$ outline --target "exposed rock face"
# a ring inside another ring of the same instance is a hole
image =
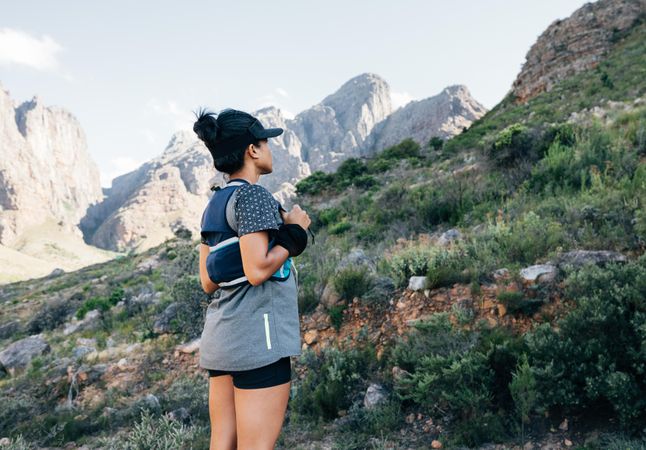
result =
[[[353,156],[361,156],[368,138],[373,135],[373,145],[395,143],[410,135],[423,141],[440,131],[444,137],[457,133],[485,111],[473,100],[464,86],[449,87],[439,95],[412,105],[399,112],[393,121],[388,119],[392,111],[389,85],[376,74],[364,73],[353,78],[319,103],[297,115],[294,119],[286,119],[279,108],[267,107],[252,113],[267,127],[280,127],[285,130],[282,135],[270,140],[274,172],[260,177],[259,183],[268,189],[287,209],[291,208],[295,192],[295,184],[315,170],[334,171],[343,160]],[[87,242],[101,248],[120,251],[134,249],[141,251],[156,245],[173,236],[173,231],[183,226],[195,235],[199,233],[199,220],[214,185],[222,186],[226,181],[225,175],[215,170],[211,154],[192,131],[180,131],[173,136],[162,155],[147,162],[134,171],[114,179],[104,201],[90,208],[80,224]],[[378,134],[372,134],[377,127],[382,131]],[[407,114],[414,115],[412,124],[407,122],[412,119]]]
[[[466,127],[486,113],[487,109],[472,97],[467,87],[463,85],[453,85],[443,89],[438,95],[419,101],[412,101],[394,112],[376,126],[374,128],[362,146],[363,154],[370,155],[400,142],[404,139],[410,137],[421,145],[426,145],[432,136],[437,136],[445,139],[460,133]]]
[[[312,171],[321,170],[327,172],[334,171],[342,161],[349,157],[359,156],[361,146],[376,124],[385,119],[392,111],[389,85],[380,77],[371,73],[364,73],[353,78],[344,84],[334,93],[326,97],[318,104],[300,113],[292,120],[286,122],[287,126],[292,129],[301,142],[301,158],[308,163]]]
[[[259,110],[253,113],[263,124],[266,127],[279,127],[285,130],[280,136],[269,140],[272,151],[273,171],[271,174],[263,175],[259,182],[271,192],[275,192],[283,189],[282,183],[288,183],[284,188],[288,191],[301,179],[311,174],[309,163],[303,161],[301,153],[302,143],[282,114],[280,109],[273,107],[268,107]]]
[[[193,132],[181,131],[173,136],[162,155],[144,164],[134,171],[114,179],[105,201],[89,209],[81,224],[87,240],[98,247],[117,250],[136,248],[141,251],[157,245],[174,236],[172,232],[182,226],[195,233],[199,232],[199,219],[203,211],[214,173],[218,179],[223,177],[213,169],[212,157],[204,145],[196,139]]]
[[[47,107],[36,97],[16,107],[8,92],[0,86],[0,244],[10,247],[29,226],[41,224],[47,217],[53,219],[68,232],[82,236],[77,226],[88,206],[103,199],[98,168],[88,155],[85,135],[78,122],[72,114],[58,107]]]
[[[600,0],[593,3],[586,3],[565,20],[554,20],[539,37],[536,43],[531,47],[526,56],[526,60],[517,78],[512,85],[511,91],[515,95],[517,102],[523,103],[542,92],[548,91],[561,80],[590,68],[594,68],[613,45],[614,37],[633,26],[640,16],[643,18],[646,11],[646,0]]]

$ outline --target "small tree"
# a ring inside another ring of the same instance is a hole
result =
[[[433,136],[429,141],[429,146],[433,149],[437,151],[441,149],[443,147],[444,141],[441,137],[437,136]]]
[[[522,353],[521,362],[518,366],[516,371],[512,375],[512,380],[509,385],[510,391],[520,418],[521,426],[521,439],[523,443],[525,442],[524,431],[524,427],[525,423],[529,423],[530,418],[530,414],[534,407],[536,400],[536,381],[529,365],[526,353]]]

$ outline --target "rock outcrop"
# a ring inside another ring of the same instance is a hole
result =
[[[16,107],[8,92],[0,86],[0,137],[2,156],[0,160],[0,244],[11,247],[28,227],[42,224],[47,217],[58,223],[64,231],[81,237],[78,224],[89,205],[99,202],[103,197],[98,168],[88,155],[85,135],[79,123],[73,115],[59,107],[47,106],[37,97]]]
[[[287,126],[294,131],[302,143],[301,158],[308,163],[312,171],[320,170],[326,172],[334,171],[342,161],[350,157],[359,156],[361,147],[367,137],[374,127],[392,112],[390,89],[387,83],[380,77],[371,73],[364,73],[353,78],[344,84],[334,93],[326,97],[318,104],[298,114],[293,120],[287,121]]]
[[[196,139],[193,132],[181,131],[174,134],[162,155],[144,164],[134,171],[115,178],[104,202],[89,209],[87,215],[80,224],[89,243],[102,248],[122,251],[128,249],[144,250],[159,244],[174,236],[174,232],[182,226],[194,233],[199,233],[199,222],[212,181],[215,172],[211,156],[205,146]]]
[[[523,103],[542,92],[549,91],[561,80],[588,69],[596,67],[611,48],[618,37],[635,25],[637,21],[644,19],[646,12],[646,0],[601,0],[585,4],[566,19],[553,21],[529,50],[521,70],[512,86],[511,91],[519,103]]]
[[[404,138],[411,138],[421,145],[426,145],[431,137],[436,136],[446,139],[462,132],[464,127],[469,127],[471,123],[485,114],[487,109],[472,97],[467,87],[463,85],[453,85],[445,88],[438,94],[423,100],[409,102],[408,104],[394,112],[376,126],[374,128],[362,146],[362,154],[369,155],[401,142]]]

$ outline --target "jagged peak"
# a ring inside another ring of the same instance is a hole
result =
[[[197,139],[197,137],[193,131],[184,129],[175,132],[171,137],[163,153],[165,154],[174,152],[179,148],[177,147],[182,147],[187,144],[193,144]]]

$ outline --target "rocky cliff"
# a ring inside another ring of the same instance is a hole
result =
[[[646,0],[600,0],[593,3],[587,3],[573,13],[569,18],[554,20],[539,37],[536,43],[531,47],[526,56],[526,60],[519,74],[512,85],[511,91],[519,103],[523,103],[542,92],[548,91],[561,80],[588,69],[595,67],[611,49],[613,44],[620,36],[646,17]]]
[[[41,224],[48,217],[54,219],[69,232],[81,236],[77,226],[88,206],[101,200],[103,196],[99,180],[99,170],[88,154],[86,140],[83,130],[74,116],[61,108],[44,105],[38,96],[16,107],[8,92],[0,86],[0,139],[2,155],[0,159],[0,244],[10,246],[28,226]]]
[[[353,78],[344,84],[334,93],[324,98],[321,102],[302,112],[285,124],[294,132],[301,142],[301,158],[309,164],[311,170],[334,171],[342,161],[349,157],[359,156],[361,147],[367,137],[374,127],[392,112],[390,89],[387,83],[380,77],[371,73],[364,73]]]
[[[413,101],[389,115],[386,119],[377,124],[362,145],[362,154],[369,155],[398,143],[404,139],[410,137],[422,145],[426,145],[432,136],[438,136],[447,139],[454,135],[458,134],[466,127],[486,113],[487,109],[472,97],[467,87],[463,85],[453,85],[445,88],[437,95],[418,101]]]
[[[88,242],[95,246],[117,250],[135,249],[142,250],[156,245],[173,236],[173,232],[182,227],[190,230],[195,233],[199,231],[199,221],[211,183],[219,184],[220,181],[212,179],[215,171],[212,165],[212,159],[206,148],[195,139],[194,132],[180,131],[172,137],[162,155],[147,162],[134,171],[115,178],[103,202],[90,208],[87,215],[82,221],[81,226]]]

